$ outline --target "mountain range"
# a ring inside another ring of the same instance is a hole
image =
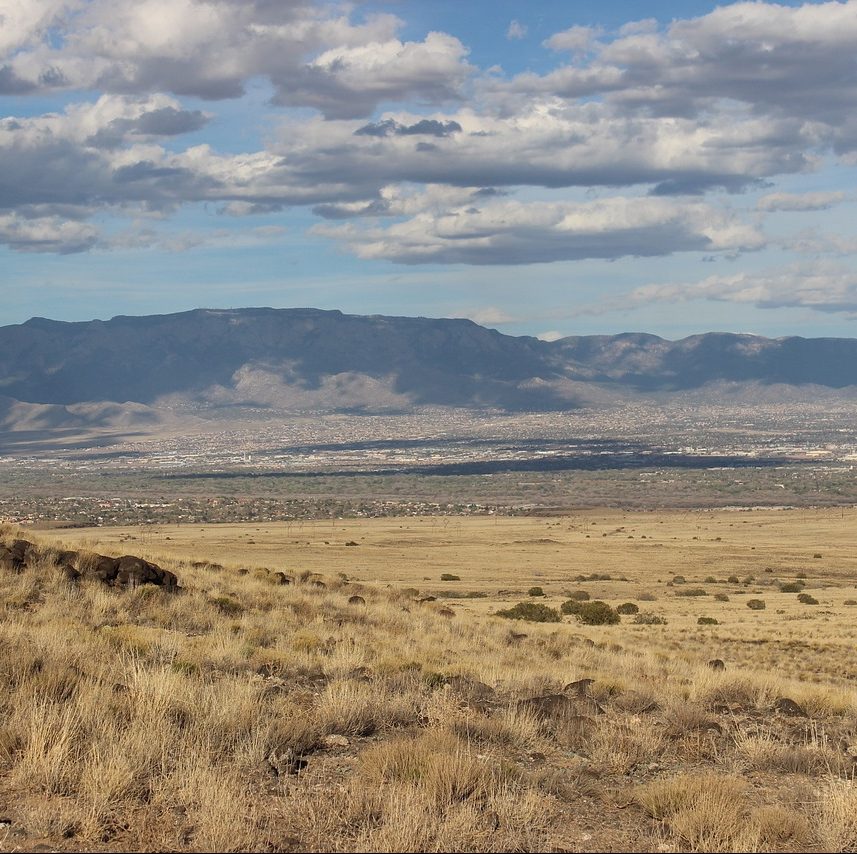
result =
[[[741,394],[780,396],[854,393],[857,385],[857,339],[787,337],[772,339],[743,334],[707,333],[672,341],[648,334],[573,336],[550,342],[527,336],[509,336],[464,319],[346,315],[337,310],[249,308],[224,310],[201,309],[174,314],[69,322],[37,318],[0,328],[0,430],[144,424],[175,413],[218,415],[247,409],[274,412],[321,410],[363,412],[403,411],[418,406],[496,408],[510,411],[571,409],[643,396]]]

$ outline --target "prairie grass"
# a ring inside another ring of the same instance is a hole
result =
[[[497,575],[460,559],[421,569],[418,578],[469,565],[463,598],[419,603],[424,584],[403,584],[352,565],[342,579],[338,565],[259,563],[246,574],[220,554],[201,554],[224,565],[218,570],[151,547],[144,556],[177,573],[184,591],[174,595],[146,586],[129,591],[67,581],[51,564],[51,550],[76,544],[50,535],[41,561],[17,574],[0,569],[0,798],[24,844],[41,838],[77,850],[109,845],[123,850],[494,851],[583,850],[583,828],[611,850],[849,850],[857,846],[853,756],[857,751],[857,691],[839,672],[850,665],[842,628],[849,625],[841,579],[813,577],[813,586],[831,583],[825,599],[843,603],[820,620],[791,597],[770,588],[768,610],[752,613],[741,595],[705,605],[722,623],[699,631],[692,603],[665,589],[679,567],[610,570],[606,561],[585,575],[594,602],[657,601],[667,624],[583,625],[571,616],[553,624],[492,617],[493,612],[520,601],[536,578],[546,591],[545,604],[558,609],[579,569],[521,577],[509,594],[498,594]],[[682,556],[680,566],[690,590],[712,571]],[[781,697],[796,702],[807,717],[789,717],[775,711]],[[295,583],[273,583],[273,571],[283,568]],[[801,670],[773,666],[791,656],[801,661]],[[719,572],[751,573],[751,565],[735,563]],[[714,655],[727,661],[725,671],[706,666]],[[87,532],[92,552],[110,551]],[[502,520],[514,529],[540,520]],[[492,537],[514,539],[493,522]],[[444,617],[439,607],[452,602],[455,617]],[[520,701],[547,698],[540,709]],[[586,678],[585,688],[563,689]]]

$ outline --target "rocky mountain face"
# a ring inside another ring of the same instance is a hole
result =
[[[6,416],[1,428],[10,429],[16,413],[31,420],[62,421],[65,416],[96,419],[102,411],[81,405],[108,402],[123,404],[122,416],[152,418],[152,410],[229,410],[235,407],[277,410],[398,411],[421,405],[500,408],[510,410],[564,409],[642,394],[686,392],[722,385],[817,386],[838,390],[857,385],[857,339],[767,339],[755,336],[713,333],[672,341],[645,334],[571,337],[548,343],[528,336],[508,336],[466,320],[346,315],[334,310],[256,308],[232,310],[196,310],[182,313],[73,323],[38,318],[0,329],[0,415]],[[104,417],[118,417],[115,409],[106,409]]]

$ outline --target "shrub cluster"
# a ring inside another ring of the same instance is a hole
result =
[[[650,625],[666,625],[667,621],[665,618],[655,614],[639,613],[634,617],[633,624]]]
[[[527,602],[521,602],[510,608],[497,611],[496,615],[504,618],[531,621],[534,622],[561,622],[561,616],[557,610],[541,603]]]

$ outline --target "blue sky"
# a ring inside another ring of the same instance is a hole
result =
[[[197,307],[310,306],[362,313],[468,317],[512,334],[561,335],[645,330],[673,338],[710,330],[753,332],[766,335],[857,336],[857,3],[545,2],[418,0],[360,3],[241,0],[0,0],[0,324],[17,323],[35,315],[71,320],[178,311]]]

